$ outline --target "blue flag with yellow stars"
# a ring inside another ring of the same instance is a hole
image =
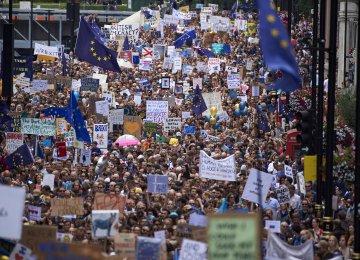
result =
[[[12,118],[9,116],[8,115],[9,110],[6,104],[2,101],[0,101],[0,130],[3,131],[4,131],[6,126],[11,123]]]
[[[70,97],[70,99],[68,103],[68,107],[64,108],[54,107],[47,108],[44,112],[46,116],[54,116],[57,118],[65,118],[66,121],[73,127],[75,131],[76,139],[79,141],[83,141],[87,143],[91,143],[91,139],[81,112],[74,94],[74,92],[71,92]]]
[[[99,38],[99,37],[95,32],[87,21],[85,21],[84,17],[81,17],[80,25],[75,48],[75,55],[80,59],[87,62],[91,63],[92,65],[100,67],[104,69],[116,72],[121,73],[121,70],[118,64],[117,59],[117,54],[115,51],[111,50],[105,46],[103,42]]]
[[[267,115],[262,109],[260,105],[257,106],[258,124],[258,129],[263,131],[264,132],[268,132],[270,131],[270,127],[269,122]]]
[[[123,51],[131,50],[130,49],[130,45],[129,40],[127,35],[126,34],[123,46]]]
[[[38,136],[36,136],[33,149],[33,156],[36,157],[40,157],[38,158],[44,159],[45,157],[42,149],[40,145]]]
[[[17,167],[22,166],[26,166],[33,163],[34,161],[34,159],[32,154],[27,144],[24,144],[17,149],[11,154],[4,159],[4,161],[10,170]]]
[[[194,93],[192,105],[192,109],[193,111],[196,115],[200,115],[207,110],[207,107],[203,97],[200,90],[199,86],[197,85],[195,90]]]
[[[195,30],[191,30],[187,32],[182,35],[174,41],[174,46],[177,48],[181,48],[183,45],[185,41],[191,41],[197,37],[196,34]]]
[[[299,88],[301,83],[298,65],[295,59],[292,48],[290,43],[290,39],[281,20],[278,15],[275,9],[276,8],[272,0],[258,0],[257,2],[259,10],[260,30],[259,28],[260,44],[262,51],[265,65],[273,70],[282,70],[283,77],[274,83],[274,89],[281,89],[287,92],[292,92]]]

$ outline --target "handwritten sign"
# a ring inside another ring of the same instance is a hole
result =
[[[218,58],[209,58],[208,63],[209,74],[218,73],[220,72],[220,59]]]
[[[65,134],[67,131],[67,120],[66,122],[65,118],[56,118],[56,134],[58,135]]]
[[[164,131],[167,132],[172,131],[176,131],[180,129],[181,127],[181,118],[167,118],[164,123]]]
[[[146,105],[146,119],[147,119],[152,122],[159,124],[163,124],[168,116],[169,109],[168,108],[168,101],[163,101],[147,100]]]
[[[23,145],[23,134],[21,133],[6,133],[6,151],[10,154],[12,153],[22,145]]]
[[[126,198],[117,194],[112,194],[96,193],[94,201],[93,209],[96,210],[119,210],[120,213],[124,212]]]
[[[57,47],[43,45],[38,43],[35,43],[34,54],[35,55],[42,55],[49,56],[57,58],[59,58],[60,55],[59,50]]]
[[[250,201],[256,203],[262,204],[266,201],[266,196],[269,190],[273,180],[273,175],[252,168],[251,170],[250,168],[250,173],[243,192],[242,198]],[[260,200],[261,197],[261,202]]]
[[[285,176],[289,177],[293,179],[293,176],[292,167],[287,165],[284,165],[284,168]]]
[[[74,215],[83,215],[83,199],[81,198],[60,199],[57,198],[52,198],[51,201],[51,205],[52,209],[51,212],[51,216],[55,216]]]
[[[55,120],[51,120],[47,119],[45,120],[34,118],[22,118],[21,121],[21,133],[26,134],[40,135],[49,136],[55,136],[56,134],[56,127]]]
[[[202,178],[215,179],[213,180],[235,181],[236,179],[236,169],[234,155],[232,155],[224,159],[220,160],[216,160],[207,155],[205,152],[201,150],[200,153],[200,163],[199,176]]]
[[[36,256],[40,252],[39,245],[42,242],[51,242],[51,241],[55,242],[56,240],[57,227],[41,225],[31,225],[33,226],[27,225],[23,225],[22,237],[21,240],[22,244],[23,244],[33,251],[33,252]]]
[[[141,136],[141,134],[142,120],[140,116],[124,116],[124,134],[130,134],[136,137],[140,138]]]
[[[149,174],[151,175],[147,175],[147,191],[153,193],[164,193],[164,194],[168,193],[168,176],[160,175],[153,175]]]
[[[42,92],[46,90],[47,90],[48,85],[48,81],[46,80],[33,80],[32,83],[32,92],[35,93]]]
[[[181,247],[180,256],[179,260],[192,260],[196,259],[201,260],[207,260],[207,244],[205,243],[192,240],[188,239],[183,239]]]
[[[150,122],[145,122],[144,124],[143,135],[146,136],[156,137],[157,130],[158,126],[156,123]]]
[[[29,219],[32,220],[38,221],[41,220],[41,211],[42,213],[41,207],[37,207],[32,205],[28,205]]]
[[[158,260],[160,259],[161,245],[161,240],[157,238],[145,237],[138,237],[137,243],[136,258],[137,259],[148,259],[151,255],[151,259]]]
[[[231,75],[227,75],[227,81],[228,89],[240,89],[241,85],[240,78],[240,74],[229,74]]]
[[[227,214],[216,215],[210,216],[208,224],[208,253],[209,259],[235,260],[242,259],[250,259],[255,260],[261,258],[260,249],[260,240],[259,235],[262,234],[258,224],[259,222],[257,215]]]
[[[98,92],[99,84],[100,80],[99,79],[91,78],[82,78],[81,80],[81,84],[80,91]]]
[[[47,79],[49,85],[55,85],[60,84],[58,85],[63,85],[70,88],[72,85],[72,79],[70,77],[62,76],[46,76],[45,79]]]
[[[95,103],[96,109],[96,113],[99,114],[104,115],[102,116],[108,117],[109,115],[109,102],[105,100],[103,101],[96,101]]]
[[[106,149],[108,145],[108,125],[106,124],[94,124],[93,139],[94,142],[95,140],[98,144],[97,147],[100,148],[104,148]]]
[[[0,185],[0,197],[3,199],[0,199],[0,237],[3,238],[16,240],[20,239],[21,235],[22,224],[22,218],[24,206],[25,194],[25,189],[21,188],[16,188],[4,185]]]
[[[289,189],[285,186],[281,186],[277,189],[276,190],[276,194],[278,201],[280,204],[284,203],[288,203],[290,200],[290,196]]]
[[[136,234],[130,233],[116,233],[114,237],[114,242],[115,250],[119,255],[120,258],[123,259],[125,258],[131,260],[131,259],[135,259],[136,250],[135,249],[136,238]]]

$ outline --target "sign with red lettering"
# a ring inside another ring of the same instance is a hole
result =
[[[125,201],[126,201],[125,197],[115,194],[96,193],[94,201],[94,210],[119,210],[121,214],[123,212],[124,212],[125,205]]]

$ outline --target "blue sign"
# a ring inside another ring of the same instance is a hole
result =
[[[168,176],[160,175],[147,175],[147,191],[153,193],[164,193],[164,194],[168,193]]]
[[[225,54],[229,54],[231,53],[231,49],[230,45],[224,44],[213,43],[211,46],[211,51],[212,49],[213,54],[218,55]]]
[[[97,92],[97,91],[99,87],[99,79],[89,78],[82,78],[81,81],[81,86],[80,91],[84,91]]]
[[[194,126],[185,125],[184,128],[184,134],[189,135],[194,135],[196,131],[196,127]]]
[[[160,259],[161,247],[161,239],[157,238],[147,237],[138,237],[137,241],[136,252],[136,259],[149,259],[158,260]]]

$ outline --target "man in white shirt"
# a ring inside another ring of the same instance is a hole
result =
[[[290,197],[289,206],[290,204],[290,209],[300,209],[301,207],[301,197],[299,195],[295,194],[295,186],[291,185],[289,189]]]

